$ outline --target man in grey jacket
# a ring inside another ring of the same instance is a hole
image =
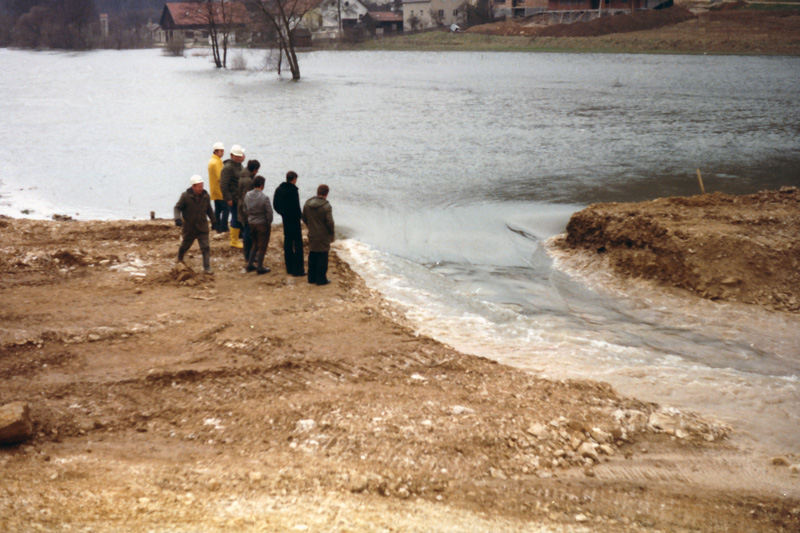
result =
[[[269,197],[263,193],[265,178],[257,175],[253,181],[253,188],[244,197],[244,205],[253,243],[246,269],[247,273],[255,270],[258,274],[270,273],[270,269],[263,266],[264,259],[269,241],[273,219],[273,212]],[[253,263],[257,260],[257,266]]]
[[[329,193],[329,187],[323,184],[318,187],[316,196],[308,200],[303,207],[302,220],[308,228],[309,249],[308,266],[308,282],[312,284],[323,285],[330,283],[327,278],[328,260],[330,245],[334,240],[334,223],[331,204],[326,200]]]

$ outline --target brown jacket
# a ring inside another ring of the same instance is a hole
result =
[[[315,252],[330,252],[330,243],[334,241],[334,221],[332,215],[332,208],[329,202],[323,197],[316,196],[308,200],[303,207],[302,216],[302,221],[306,224],[308,228],[309,250]]]

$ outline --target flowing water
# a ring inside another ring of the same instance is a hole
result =
[[[420,330],[464,351],[490,357],[552,378],[586,378],[610,381],[621,393],[722,418],[736,427],[742,442],[798,452],[800,443],[800,320],[787,315],[704,301],[688,301],[653,290],[615,285],[599,277],[574,276],[546,252],[543,241],[563,231],[571,214],[592,202],[623,202],[697,193],[696,169],[701,169],[707,190],[743,194],[800,183],[800,58],[492,53],[315,52],[300,56],[303,79],[297,84],[260,70],[263,54],[247,52],[248,71],[216,71],[207,55],[167,58],[155,50],[72,54],[0,50],[0,115],[5,119],[0,134],[0,214],[41,218],[60,212],[80,219],[166,217],[192,174],[203,174],[214,141],[245,146],[248,158],[259,158],[270,192],[289,168],[298,172],[302,199],[312,196],[317,184],[327,182],[341,239],[337,249],[367,281],[403,309]]]

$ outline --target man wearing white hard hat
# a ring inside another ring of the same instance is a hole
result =
[[[238,182],[243,169],[242,163],[245,158],[245,150],[238,145],[233,145],[230,151],[231,158],[225,161],[221,174],[220,183],[223,199],[229,208],[230,214],[230,246],[237,248],[243,248],[243,244],[239,238],[240,231],[242,227],[238,220],[237,208],[238,204]]]
[[[213,145],[213,153],[208,163],[209,191],[211,200],[214,208],[217,222],[213,228],[220,233],[228,231],[228,205],[224,202],[220,184],[220,177],[223,167],[224,143],[218,142]]]
[[[208,221],[215,225],[216,221],[211,205],[210,195],[205,191],[202,178],[198,175],[193,175],[190,180],[191,185],[181,196],[174,208],[175,225],[182,227],[182,240],[178,253],[178,261],[182,262],[185,254],[189,249],[195,240],[198,240],[203,259],[203,269],[208,274],[213,274],[210,265],[209,227]]]

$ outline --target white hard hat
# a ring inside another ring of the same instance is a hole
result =
[[[230,151],[230,154],[234,156],[240,157],[244,157],[245,153],[244,149],[238,145],[233,145]]]
[[[224,144],[221,142],[216,142],[213,147],[213,151],[222,150],[224,150]]]
[[[191,178],[191,185],[202,184],[203,182],[203,180],[201,176],[197,175],[193,175]]]

